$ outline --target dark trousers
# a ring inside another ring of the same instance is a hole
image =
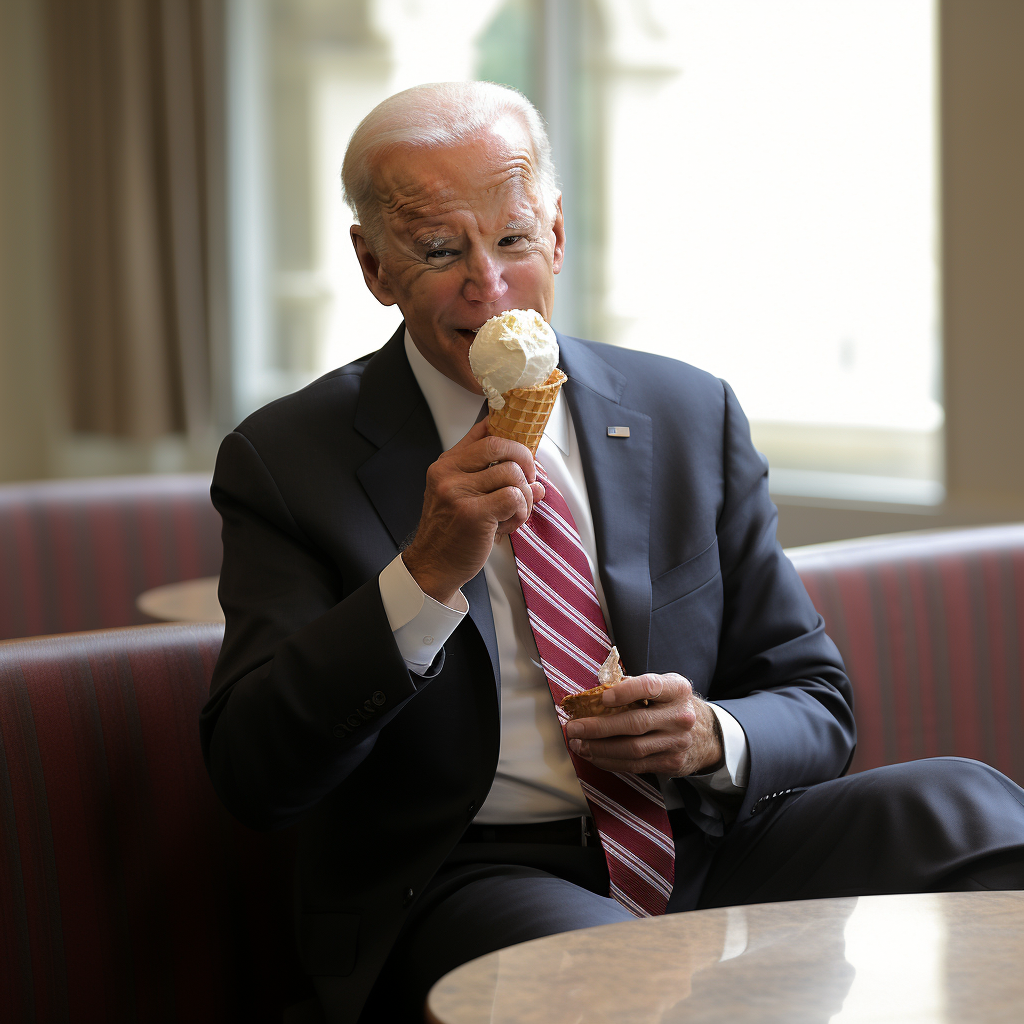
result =
[[[732,825],[723,840],[707,839],[679,811],[672,814],[677,851],[676,884],[669,911],[742,904],[853,895],[982,889],[1024,889],[1024,790],[991,767],[963,758],[938,758],[881,768],[799,790],[771,802],[764,810]],[[606,897],[608,877],[601,849],[465,843],[455,849],[422,898],[392,952],[359,1024],[419,1022],[428,988],[444,974],[470,959],[528,939],[633,918],[623,907]]]

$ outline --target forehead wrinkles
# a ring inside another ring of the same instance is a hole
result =
[[[376,196],[384,217],[404,224],[482,205],[500,198],[517,211],[532,209],[540,196],[528,152],[522,151],[498,161],[490,158],[485,166],[476,171],[454,165],[429,175],[422,171],[404,175],[396,168],[383,167],[377,181]]]

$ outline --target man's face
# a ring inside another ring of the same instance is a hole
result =
[[[528,134],[511,118],[484,132],[466,145],[434,149],[403,147],[387,155],[376,168],[374,178],[384,225],[384,246],[378,258],[367,249],[360,226],[352,227],[352,235],[368,287],[384,305],[398,304],[416,347],[434,367],[470,391],[483,394],[469,367],[468,351],[476,331],[488,318],[513,308],[533,308],[549,321],[553,304],[554,276],[561,268],[564,243],[560,196],[555,209],[543,205]]]

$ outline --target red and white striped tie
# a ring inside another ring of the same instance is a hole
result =
[[[546,489],[546,499],[535,504],[530,519],[510,537],[535,641],[562,726],[568,718],[559,706],[562,697],[597,686],[597,673],[611,646],[589,565],[575,523],[562,496],[537,463],[538,477]],[[608,863],[611,895],[637,916],[663,915],[674,881],[674,848],[671,831],[661,791],[643,776],[605,771],[568,751],[592,813]]]

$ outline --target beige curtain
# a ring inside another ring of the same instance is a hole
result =
[[[225,342],[223,171],[224,151],[223,0],[45,0],[52,140],[58,332],[66,379],[71,429],[143,441],[173,432],[199,437],[211,428],[213,348]]]

